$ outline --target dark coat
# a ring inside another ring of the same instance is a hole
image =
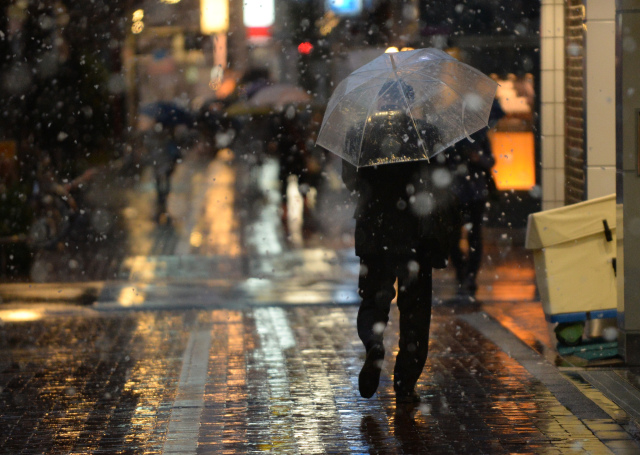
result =
[[[454,233],[460,224],[459,211],[455,196],[451,189],[452,177],[447,164],[440,159],[413,161],[357,168],[344,160],[342,175],[345,185],[358,198],[354,216],[356,220],[355,239],[356,254],[360,256],[375,255],[390,255],[410,257],[422,254],[428,254],[434,267],[445,267]],[[371,137],[365,140],[363,147],[374,147],[381,142],[380,137],[389,134],[379,129],[372,129]],[[399,143],[404,144],[412,142],[400,139]]]
[[[283,183],[283,191],[286,191],[286,181],[289,175],[293,175],[297,176],[300,183],[306,183],[308,171],[307,161],[308,157],[306,140],[308,136],[303,124],[303,120],[298,113],[292,118],[287,118],[287,110],[281,113],[274,114],[270,117],[269,128],[269,138],[268,142],[279,159],[280,171],[279,175]]]
[[[476,201],[486,201],[491,197],[495,197],[495,185],[491,171],[495,163],[486,129],[484,129],[471,135],[474,142],[463,139],[455,145],[455,153],[451,154],[450,164],[454,175],[454,190],[461,203],[466,204]]]

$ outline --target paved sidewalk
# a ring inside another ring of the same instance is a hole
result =
[[[591,400],[574,381],[517,339],[483,311],[467,312],[445,306],[435,307],[429,359],[418,388],[424,402],[414,409],[395,406],[390,376],[397,343],[397,314],[394,308],[386,342],[388,353],[378,394],[368,401],[357,396],[357,376],[363,360],[363,350],[355,332],[356,306],[260,306],[242,310],[102,312],[91,309],[36,313],[33,320],[13,320],[3,311],[0,387],[0,453],[257,453],[296,454],[549,453],[634,454],[640,451],[635,435],[638,428],[628,414],[591,388]],[[27,319],[24,306],[13,317]]]
[[[312,238],[306,247],[288,248],[284,242],[270,182],[268,167],[256,177],[259,191],[254,194],[230,191],[248,179],[220,160],[204,165],[182,166],[171,207],[182,215],[163,232],[136,216],[148,208],[143,199],[128,211],[137,236],[116,280],[61,289],[69,295],[96,288],[97,301],[91,305],[41,303],[24,287],[20,299],[0,306],[0,453],[56,453],[306,454],[541,453],[640,454],[636,380],[631,369],[584,368],[558,358],[535,291],[530,257],[514,239],[517,233],[488,232],[487,258],[480,277],[479,305],[454,305],[446,302],[454,290],[451,270],[436,271],[434,279],[435,304],[427,366],[417,388],[424,402],[413,408],[396,406],[390,377],[398,342],[397,310],[394,305],[385,340],[387,351],[380,388],[370,401],[360,398],[356,380],[365,355],[355,330],[357,265],[345,239]],[[48,294],[56,294],[55,285],[48,284]]]

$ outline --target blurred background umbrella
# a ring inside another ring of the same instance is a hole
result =
[[[371,165],[413,160],[429,159],[460,140],[487,126],[497,86],[496,82],[476,69],[457,60],[441,50],[428,48],[396,53],[385,53],[353,72],[339,84],[329,100],[318,137],[317,144],[359,167]],[[364,138],[375,131],[374,125],[378,119],[388,118],[391,111],[397,115],[404,114],[409,119],[404,132],[398,131],[399,137],[394,139],[397,144],[407,143],[408,139],[415,138],[414,147],[402,147],[402,153],[376,157],[376,150],[363,150]]]
[[[159,101],[155,102],[149,103],[140,108],[139,114],[150,118],[156,123],[161,123],[165,127],[169,128],[183,125],[189,127],[193,126],[195,119],[192,113],[188,110],[179,106],[175,103],[167,101]]]
[[[273,84],[265,87],[256,92],[248,101],[248,105],[255,107],[269,106],[272,107],[282,107],[291,104],[300,104],[309,102],[311,100],[311,96],[302,88],[291,84]]]
[[[291,105],[308,104],[311,100],[311,96],[302,88],[292,84],[284,84],[278,84],[266,85],[254,92],[248,100],[235,103],[228,108],[227,112],[229,116],[248,115],[267,115],[281,110],[285,107]]]

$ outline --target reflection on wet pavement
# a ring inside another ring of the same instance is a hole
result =
[[[385,344],[388,350],[378,394],[368,401],[357,396],[357,376],[364,354],[354,328],[356,306],[257,307],[240,311],[227,309],[175,312],[91,313],[2,323],[0,388],[0,452],[17,453],[28,446],[28,453],[204,453],[354,453],[454,453],[597,453],[638,453],[638,446],[624,429],[624,413],[588,420],[578,418],[559,402],[540,380],[469,324],[449,314],[445,307],[435,307],[430,356],[417,388],[424,401],[417,407],[396,406],[390,377],[397,348],[397,311],[394,306]],[[609,401],[609,412],[615,412],[615,405]]]
[[[396,406],[391,378],[398,340],[397,308],[393,306],[385,343],[387,350],[379,392],[370,401],[358,397],[357,379],[365,354],[356,333],[358,259],[353,255],[349,206],[332,173],[317,207],[322,227],[299,243],[287,241],[280,220],[276,162],[267,158],[258,170],[230,164],[223,156],[211,162],[187,159],[176,171],[176,185],[168,203],[173,222],[159,226],[137,216],[148,212],[153,196],[143,180],[125,213],[133,241],[116,279],[99,284],[95,306],[27,305],[28,292],[22,288],[21,304],[0,311],[0,453],[255,453],[296,454],[549,453],[640,453],[631,416],[593,386],[594,382],[618,379],[566,369],[552,377],[573,389],[564,390],[544,373],[554,366],[554,344],[536,294],[531,256],[512,240],[522,233],[487,230],[487,257],[479,277],[478,303],[471,305],[452,304],[454,273],[449,269],[434,272],[435,304],[428,362],[417,388],[423,400],[419,407]],[[511,331],[500,344],[472,322],[484,317]],[[563,398],[578,392],[590,404],[572,413]],[[61,288],[51,284],[46,292],[54,296]],[[79,287],[65,294],[86,292]]]
[[[483,309],[507,328],[534,350],[542,354],[544,350],[554,350],[557,342],[552,335],[553,332],[546,321],[541,305],[537,302],[515,301],[498,301],[485,304]]]
[[[163,410],[161,404],[166,401],[172,389],[167,386],[175,368],[181,367],[179,355],[182,332],[167,330],[171,321],[151,314],[129,318],[98,318],[89,316],[49,319],[40,324],[5,326],[3,330],[3,349],[1,381],[2,393],[2,417],[5,423],[1,426],[2,452],[7,453],[21,453],[24,449],[29,453],[79,453],[90,447],[99,451],[109,452],[119,447],[154,446],[158,439],[157,431],[166,423],[169,409]],[[150,347],[160,349],[155,355],[149,351]],[[10,346],[12,350],[10,355],[6,349]]]
[[[194,197],[201,200],[192,201],[191,205],[202,210],[192,210],[187,221],[184,238],[188,238],[190,245],[179,245],[174,254],[221,255],[231,257],[238,257],[242,252],[238,219],[235,213],[235,172],[229,163],[234,158],[231,150],[225,149],[219,153],[218,158],[210,163],[205,173],[199,177],[204,182],[193,182],[191,186]]]
[[[231,298],[240,303],[288,303],[305,304],[357,302],[358,260],[353,253],[353,221],[349,195],[339,182],[340,163],[328,160],[324,178],[319,188],[315,214],[317,229],[306,234],[301,245],[287,240],[281,218],[277,159],[264,156],[260,165],[246,163],[227,149],[212,160],[197,154],[187,154],[174,173],[168,205],[170,220],[162,225],[152,222],[155,188],[147,169],[135,185],[123,189],[128,205],[123,208],[123,220],[128,236],[126,256],[114,258],[120,267],[109,275],[98,299],[102,305],[142,308],[158,295],[168,303],[185,297],[185,287],[193,287],[188,300],[204,304],[207,300],[197,296],[196,290],[212,289],[212,302],[218,302],[217,295]],[[479,275],[478,300],[489,302],[537,301],[531,257],[513,241],[522,231],[488,231],[485,261]],[[453,296],[453,270],[449,268],[434,272],[435,299],[445,301]],[[97,252],[94,262],[100,262],[101,253]]]

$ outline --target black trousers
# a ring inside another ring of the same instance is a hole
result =
[[[432,270],[430,260],[424,259],[390,257],[386,255],[361,256],[361,269],[359,281],[359,293],[362,299],[357,318],[358,334],[366,349],[383,340],[383,331],[388,322],[391,303],[396,294],[394,283],[398,278],[398,293],[397,304],[400,315],[400,324],[399,349],[394,368],[394,389],[398,392],[409,392],[413,390],[424,367],[427,358],[432,298]]]
[[[154,166],[154,174],[156,182],[157,202],[157,206],[156,208],[157,214],[164,213],[167,211],[167,204],[168,196],[171,190],[171,178],[176,166],[176,162],[172,162],[170,163],[163,163]]]
[[[455,239],[451,253],[451,259],[456,271],[456,278],[459,286],[467,286],[471,292],[475,294],[477,285],[476,281],[483,255],[482,228],[486,203],[483,199],[463,204],[463,223],[471,223],[472,227],[468,234],[469,251],[466,257],[460,249],[461,230],[457,230]]]

